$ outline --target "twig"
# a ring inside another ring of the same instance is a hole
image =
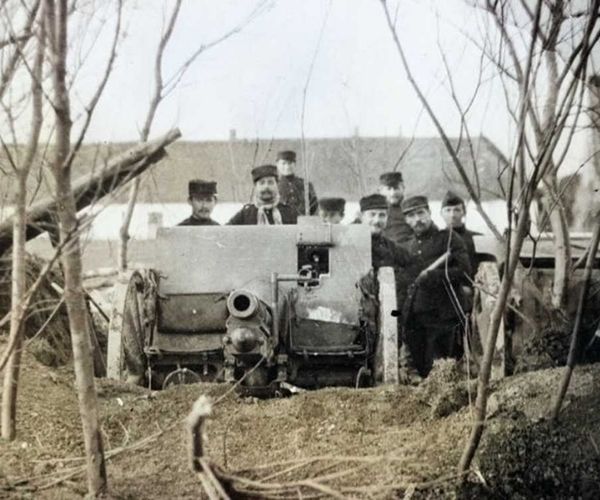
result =
[[[64,302],[64,297],[63,295],[50,314],[42,325],[34,335],[30,338],[28,340],[26,344],[27,345],[31,344],[44,330],[48,325],[54,318],[63,304]]]
[[[225,491],[221,483],[213,471],[208,463],[205,458],[199,458],[198,461],[201,467],[202,471],[200,475],[202,481],[203,475],[207,481],[203,481],[204,484],[209,483],[210,485],[207,490],[205,485],[205,490],[209,496],[211,500],[229,500],[229,495]],[[211,494],[211,490],[215,492]]]

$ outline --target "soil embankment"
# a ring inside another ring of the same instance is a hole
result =
[[[400,387],[357,390],[342,388],[303,393],[290,398],[268,400],[240,399],[225,386],[203,384],[177,387],[158,393],[105,380],[98,380],[104,442],[109,455],[110,494],[116,498],[199,498],[201,488],[198,479],[189,471],[183,420],[197,397],[205,393],[218,402],[206,427],[208,455],[214,462],[244,477],[277,483],[330,476],[324,483],[347,496],[358,498],[394,498],[411,490],[414,497],[511,498],[545,497],[552,498],[584,497],[597,499],[600,494],[599,475],[600,414],[597,410],[600,397],[600,365],[590,365],[577,370],[560,426],[552,429],[544,418],[560,375],[559,370],[547,370],[517,376],[496,383],[490,401],[490,421],[476,465],[479,474],[472,474],[467,485],[446,478],[453,475],[470,426],[469,391],[473,389],[446,363],[440,363],[430,380],[418,388]],[[69,366],[55,369],[39,364],[31,355],[26,355],[19,397],[19,438],[15,443],[3,444],[0,468],[0,497],[77,498],[85,493],[85,481],[80,473],[57,485],[56,480],[77,471],[83,451],[73,377]],[[298,489],[305,495],[310,489]]]

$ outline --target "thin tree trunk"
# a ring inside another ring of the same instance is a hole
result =
[[[527,215],[530,202],[526,200],[522,215],[519,219],[512,243],[509,258],[506,264],[507,269],[503,276],[495,305],[490,317],[486,343],[479,375],[473,426],[466,446],[461,457],[459,465],[459,473],[465,473],[469,468],[479,444],[485,425],[489,382],[491,374],[492,364],[499,329],[507,304],[508,297],[511,289],[522,246],[529,222]]]
[[[118,268],[120,272],[125,272],[128,268],[128,243],[130,239],[129,230],[135,207],[139,190],[139,186],[141,181],[139,177],[134,180],[130,188],[127,205],[124,217],[122,221],[119,233],[120,235],[118,258]]]
[[[61,242],[69,241],[61,256],[65,282],[64,297],[67,308],[73,353],[73,358],[77,391],[82,424],[87,463],[88,492],[95,497],[104,492],[107,486],[107,480],[102,441],[100,430],[94,374],[92,343],[89,330],[88,313],[82,283],[82,262],[75,203],[70,184],[70,179],[67,172],[60,171],[56,179],[58,200],[60,200],[58,213]]]
[[[15,201],[15,215],[13,227],[12,278],[11,309],[10,340],[14,339],[14,348],[9,359],[5,370],[3,384],[1,417],[2,431],[2,437],[7,440],[14,440],[16,433],[16,416],[18,384],[23,340],[22,338],[23,328],[22,299],[25,293],[25,280],[26,276],[25,267],[25,234],[26,220],[25,216],[26,202],[26,177],[22,172],[18,172],[18,190]]]
[[[12,441],[16,435],[17,398],[23,341],[24,317],[29,301],[26,300],[26,265],[25,252],[27,220],[26,208],[27,192],[27,180],[36,154],[43,120],[42,109],[42,78],[45,48],[44,11],[42,11],[39,33],[37,39],[38,43],[31,76],[32,108],[32,116],[31,125],[25,157],[22,164],[18,168],[13,164],[17,178],[17,192],[15,196],[15,213],[13,221],[11,314],[11,321],[8,346],[14,346],[10,353],[4,374],[2,398],[1,418],[2,438]],[[39,1],[36,5],[36,14],[39,5]]]
[[[555,251],[555,256],[554,277],[552,291],[552,306],[557,310],[563,310],[565,305],[568,292],[571,272],[571,250],[569,240],[569,231],[562,203],[559,203],[550,214],[550,221],[553,232]]]
[[[548,167],[549,172],[545,177],[546,185],[548,192],[548,213],[553,234],[555,259],[554,274],[551,303],[556,310],[563,310],[568,290],[571,270],[571,256],[569,234],[564,207],[557,188],[557,174],[559,165],[555,165],[551,158]],[[559,92],[558,83],[558,65],[556,49],[557,39],[563,20],[564,5],[563,0],[558,0],[554,6],[552,20],[554,29],[550,30],[550,35],[545,47],[545,59],[548,72],[548,91],[544,106],[543,126],[542,130],[546,131],[551,129],[556,120],[556,110]],[[546,135],[541,131],[535,131],[539,150],[542,150]]]
[[[163,90],[162,59],[167,45],[171,36],[181,8],[182,0],[176,0],[164,33],[161,37],[157,50],[154,65],[154,84],[153,93],[143,127],[140,134],[140,141],[146,142],[150,134],[151,127],[159,105],[163,98]],[[121,272],[125,272],[128,268],[128,244],[130,237],[129,230],[138,195],[141,178],[136,178],[130,189],[125,215],[120,228],[120,241],[118,257],[118,267]]]
[[[71,169],[65,165],[70,152],[71,119],[69,98],[66,79],[67,41],[67,26],[68,6],[66,0],[46,0],[48,9],[47,24],[53,48],[53,76],[56,142],[52,168],[56,184],[57,211],[61,244],[67,242],[61,256],[65,281],[64,297],[68,312],[73,354],[76,387],[82,424],[87,466],[88,493],[92,496],[97,496],[106,492],[107,480],[102,441],[100,432],[93,366],[92,349],[85,298],[82,283],[82,265],[76,206],[71,185]]]

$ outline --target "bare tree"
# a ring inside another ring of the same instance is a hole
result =
[[[42,109],[42,75],[46,43],[43,17],[44,13],[37,3],[34,7],[35,13],[41,12],[36,47],[31,77],[32,114],[29,138],[21,165],[17,165],[18,159],[13,157],[5,142],[2,139],[2,145],[16,176],[16,188],[14,204],[12,259],[12,273],[11,318],[9,340],[14,346],[4,373],[1,415],[2,438],[9,440],[14,439],[16,434],[16,405],[21,356],[23,330],[22,325],[26,311],[24,307],[26,290],[26,269],[25,248],[26,224],[27,181],[37,150],[43,120]]]
[[[476,189],[430,102],[412,73],[404,47],[397,32],[388,1],[380,0],[387,24],[409,81],[439,133],[455,167],[482,216],[492,232],[505,246],[504,269],[497,299],[490,317],[482,365],[480,370],[473,428],[459,465],[460,472],[468,471],[485,426],[488,386],[496,340],[508,299],[523,243],[530,230],[530,208],[541,185],[546,194],[546,202],[555,240],[555,275],[551,307],[558,311],[564,302],[572,269],[564,211],[557,188],[557,173],[570,146],[582,108],[587,71],[591,63],[591,53],[600,38],[598,26],[599,1],[591,1],[586,12],[571,16],[569,2],[538,0],[532,10],[527,2],[482,0],[473,4],[490,18],[501,43],[476,43],[486,60],[491,61],[496,76],[503,84],[507,105],[507,112],[514,120],[515,150],[507,160],[506,171],[508,176],[506,198],[509,226],[505,234],[501,235],[483,209]],[[468,106],[462,106],[451,92],[461,118],[461,131],[468,137],[468,130],[464,127]],[[515,104],[510,98],[515,88],[518,99]],[[540,88],[545,81],[548,88]],[[490,47],[499,47],[495,53]]]
[[[46,21],[51,50],[52,66],[53,98],[52,106],[55,118],[55,151],[50,163],[56,186],[56,196],[58,203],[59,234],[61,242],[68,242],[61,256],[65,280],[64,296],[69,318],[77,390],[82,423],[87,462],[88,492],[95,496],[104,492],[107,486],[107,481],[101,433],[100,433],[88,315],[82,283],[82,265],[76,205],[71,186],[71,169],[67,163],[71,149],[71,116],[66,66],[68,33],[67,27],[68,15],[68,0],[45,0],[47,14]]]

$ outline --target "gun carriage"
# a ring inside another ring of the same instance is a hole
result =
[[[171,384],[199,381],[240,381],[241,390],[254,395],[270,395],[284,384],[308,388],[336,385],[360,386],[397,381],[397,327],[392,312],[396,307],[393,271],[387,267],[379,271],[379,294],[365,308],[365,297],[357,285],[371,271],[371,239],[368,227],[321,224],[316,218],[307,218],[296,225],[268,226],[230,226],[176,227],[159,230],[156,241],[156,266],[121,277],[115,288],[108,349],[108,376],[165,387]]]

